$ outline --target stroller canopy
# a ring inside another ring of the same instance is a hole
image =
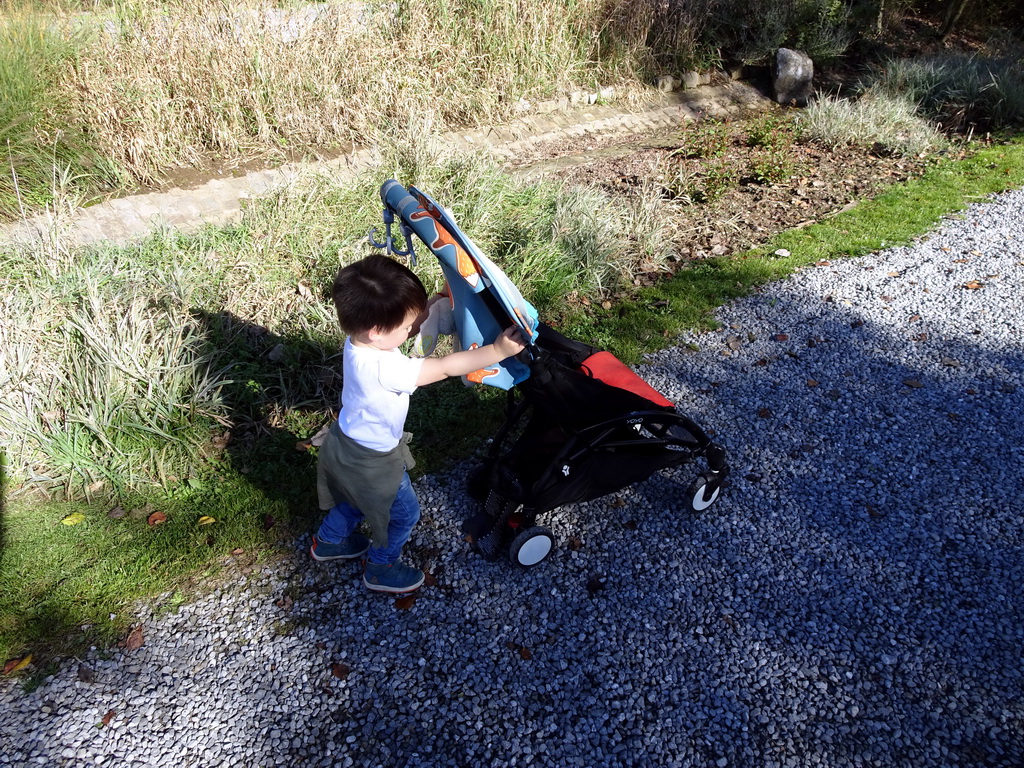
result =
[[[449,286],[458,338],[463,350],[492,343],[506,327],[515,325],[529,345],[536,342],[538,333],[538,313],[506,275],[472,243],[446,211],[425,193],[411,186],[407,189],[395,180],[389,180],[381,188],[381,198],[385,206],[385,213],[390,212],[399,218],[407,235],[410,229],[421,239],[438,259]],[[529,377],[530,369],[524,362],[511,358],[496,365],[469,375],[468,380],[507,390]]]

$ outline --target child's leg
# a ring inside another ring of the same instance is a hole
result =
[[[377,564],[389,564],[397,561],[404,545],[408,540],[414,526],[420,517],[420,508],[408,474],[405,473],[390,511],[390,519],[388,527],[388,545],[384,548],[371,547],[368,552],[368,561]]]
[[[359,510],[343,502],[331,509],[327,514],[317,533],[311,538],[310,555],[317,561],[340,560],[351,560],[363,556],[369,547],[369,539],[355,531],[355,527],[362,521],[363,515]]]
[[[317,539],[323,542],[334,543],[340,542],[350,536],[363,519],[363,513],[345,502],[343,502],[328,511],[316,535]]]

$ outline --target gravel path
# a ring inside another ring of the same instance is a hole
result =
[[[545,517],[563,543],[547,562],[526,573],[472,556],[457,534],[465,503],[459,472],[418,482],[425,516],[410,549],[438,578],[409,608],[361,588],[355,564],[313,564],[301,550],[278,567],[246,576],[193,605],[144,621],[145,645],[133,651],[98,651],[69,662],[30,695],[10,680],[0,684],[0,765],[91,766],[716,766],[1008,766],[1024,765],[1024,449],[1024,191],[973,208],[913,246],[810,269],[721,310],[722,331],[685,338],[686,344],[653,356],[639,371],[730,448],[735,481],[714,507],[699,516],[683,513],[681,498],[693,467]]]

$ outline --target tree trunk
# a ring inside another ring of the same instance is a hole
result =
[[[884,24],[884,18],[886,7],[886,0],[879,0],[878,4],[878,8],[875,26],[877,35],[882,35]]]
[[[944,23],[940,31],[940,41],[945,42],[962,14],[969,0],[950,0]]]

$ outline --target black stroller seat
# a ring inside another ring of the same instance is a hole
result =
[[[686,502],[693,511],[706,510],[717,498],[728,473],[724,450],[693,421],[677,411],[671,402],[608,352],[566,338],[542,323],[529,366],[531,375],[516,387],[521,397],[517,400],[512,389],[505,423],[494,438],[484,464],[471,476],[470,493],[483,507],[462,526],[477,553],[492,561],[507,551],[513,562],[526,568],[542,561],[554,547],[554,536],[548,528],[535,524],[538,516],[563,505],[590,501],[646,479],[656,472],[703,457],[709,468],[688,488]]]

